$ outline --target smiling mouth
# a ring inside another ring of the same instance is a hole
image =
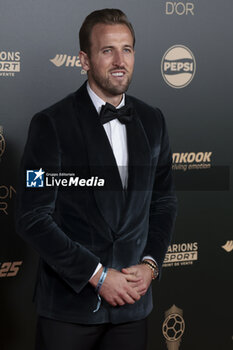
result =
[[[123,77],[125,74],[125,72],[112,72],[111,75],[115,77]]]

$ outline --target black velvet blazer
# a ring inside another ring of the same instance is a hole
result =
[[[160,270],[170,241],[176,214],[176,198],[173,191],[171,163],[171,154],[166,127],[162,113],[137,99],[126,95],[126,102],[131,101],[135,110],[132,122],[126,125],[129,161],[129,175],[127,191],[123,190],[116,162],[106,134],[84,84],[81,88],[54,105],[34,116],[31,123],[22,161],[17,199],[16,222],[17,231],[40,255],[35,295],[37,310],[40,315],[57,320],[87,324],[95,324],[108,322],[117,323],[139,320],[147,316],[152,309],[152,295],[151,288],[136,304],[113,307],[103,301],[99,311],[93,314],[97,301],[96,293],[88,281],[100,261],[105,266],[119,269],[138,263],[143,256],[150,255],[157,261]],[[26,170],[41,169],[52,172],[75,172],[82,177],[98,176],[105,179],[105,185],[101,188],[92,187],[86,188],[26,188]]]

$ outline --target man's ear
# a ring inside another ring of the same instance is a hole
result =
[[[90,68],[89,59],[87,53],[83,52],[85,51],[80,51],[79,54],[79,58],[83,69],[88,72]]]

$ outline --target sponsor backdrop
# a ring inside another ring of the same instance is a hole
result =
[[[233,343],[232,304],[232,263],[233,259],[232,194],[232,153],[233,145],[232,130],[233,126],[232,111],[232,77],[231,70],[233,53],[232,42],[233,23],[232,19],[233,3],[229,0],[185,1],[147,0],[143,2],[138,0],[100,0],[96,2],[90,0],[46,1],[19,1],[2,2],[0,28],[1,35],[0,62],[1,106],[0,123],[0,294],[0,344],[1,350],[32,350],[33,346],[36,316],[32,299],[38,255],[16,235],[14,227],[14,203],[17,190],[17,172],[27,135],[29,123],[33,115],[78,88],[85,81],[86,76],[81,67],[78,55],[78,30],[85,16],[94,10],[106,7],[118,7],[127,13],[135,28],[136,34],[136,63],[134,76],[129,93],[162,110],[166,118],[173,150],[173,167],[179,202],[179,210],[174,237],[165,259],[162,279],[159,283],[155,281],[153,291],[155,308],[150,316],[148,350],[161,350],[232,349]]]

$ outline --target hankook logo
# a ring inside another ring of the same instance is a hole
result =
[[[11,77],[15,76],[15,72],[20,72],[20,52],[14,52],[0,51],[0,76],[11,76]]]
[[[161,65],[161,69],[162,75],[166,83],[170,86],[174,88],[183,88],[187,86],[192,80],[195,74],[196,68],[196,64],[194,56],[190,49],[182,45],[174,45],[166,51],[162,59]]]
[[[5,140],[3,134],[3,128],[0,124],[0,159],[3,154],[5,150]]]
[[[57,67],[65,66],[66,67],[82,67],[81,64],[79,57],[80,56],[70,56],[66,54],[56,54],[54,58],[49,60]],[[86,71],[82,69],[81,72],[81,74],[86,74]]]
[[[175,170],[183,170],[181,171],[193,170],[210,169],[212,160],[211,161],[212,153],[212,152],[207,151],[209,152],[191,152],[173,153],[172,156],[173,160],[172,169]]]

